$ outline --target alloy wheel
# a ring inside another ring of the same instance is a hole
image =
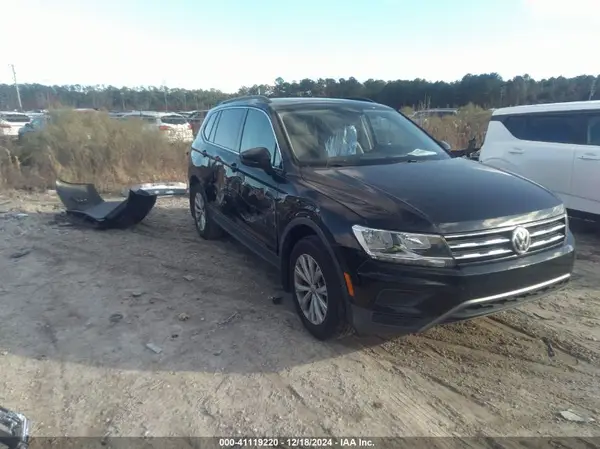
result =
[[[204,231],[206,224],[206,213],[204,200],[202,195],[199,191],[195,196],[194,205],[194,209],[197,229],[201,232]]]
[[[328,305],[327,296],[327,288],[322,270],[315,259],[307,254],[302,254],[297,258],[294,269],[294,280],[295,292],[301,309],[304,315],[312,324],[317,325],[322,324],[326,317]]]

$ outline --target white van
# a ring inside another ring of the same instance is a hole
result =
[[[600,101],[583,101],[511,107],[498,109],[493,112],[479,157],[479,161],[487,165],[518,174],[538,183],[557,194],[575,217],[598,219],[600,215]],[[596,217],[588,216],[593,213]]]

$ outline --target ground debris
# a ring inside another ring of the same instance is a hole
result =
[[[196,278],[195,277],[191,275],[184,275],[183,278],[184,279],[191,282],[192,281]]]
[[[12,259],[18,259],[23,257],[31,253],[32,250],[30,249],[25,249],[12,253],[9,257]]]
[[[162,348],[158,347],[159,346],[152,344],[154,343],[148,343],[147,342],[146,347],[151,350],[157,354],[159,354],[162,352]]]
[[[109,321],[112,323],[116,323],[122,320],[123,319],[123,315],[120,313],[114,313],[109,317]]]
[[[220,325],[224,325],[229,323],[239,316],[239,312],[235,312],[227,318],[217,323]]]
[[[542,341],[546,344],[548,355],[550,357],[554,357],[555,355],[555,354],[551,341],[546,337],[542,337]]]
[[[277,305],[281,304],[283,297],[280,295],[271,295],[269,299],[273,304]]]
[[[179,321],[187,321],[190,317],[190,315],[184,312],[181,312],[177,317]]]
[[[590,423],[595,421],[593,418],[581,416],[578,414],[569,409],[569,410],[560,411],[559,414],[565,419],[572,422],[586,423]]]

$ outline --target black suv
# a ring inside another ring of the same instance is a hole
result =
[[[322,98],[271,98],[252,96],[227,100],[209,111],[191,148],[189,166],[190,206],[200,237],[211,240],[226,231],[279,269],[284,290],[293,292],[294,303],[304,325],[316,338],[325,339],[354,328],[360,332],[377,333],[390,330],[395,333],[420,332],[432,326],[485,315],[538,298],[568,284],[575,259],[574,242],[562,202],[548,190],[528,180],[467,159],[451,157],[444,142],[438,142],[402,114],[386,106],[366,100]]]

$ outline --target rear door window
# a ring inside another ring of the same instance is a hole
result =
[[[236,152],[239,150],[239,138],[241,127],[247,111],[247,108],[233,108],[221,111],[221,115],[217,124],[213,142],[218,145]]]
[[[600,146],[600,113],[597,115],[589,117],[587,129],[587,144],[590,145]]]

